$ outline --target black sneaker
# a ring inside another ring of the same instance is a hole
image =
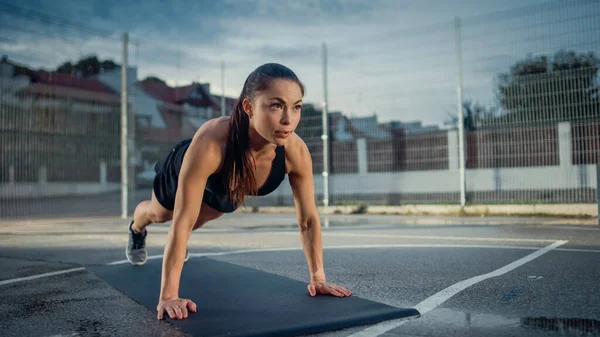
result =
[[[145,248],[145,240],[147,233],[145,229],[143,233],[136,232],[132,229],[133,221],[129,225],[129,239],[126,251],[127,258],[132,264],[137,265],[143,265],[147,260],[147,252]]]

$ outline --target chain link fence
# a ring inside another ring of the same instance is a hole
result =
[[[343,107],[343,111],[329,111],[330,162],[331,166],[329,174],[330,194],[324,197],[321,177],[316,178],[320,200],[328,198],[332,205],[475,204],[520,204],[577,203],[592,204],[597,202],[597,166],[600,162],[600,83],[598,72],[600,49],[600,1],[554,1],[512,10],[453,20],[430,26],[392,32],[359,41],[351,40],[329,45],[329,74],[344,85],[329,88],[329,106]],[[315,173],[322,172],[320,132],[304,133],[305,138],[313,147]],[[291,206],[291,190],[285,189],[274,203],[281,202]],[[376,54],[378,63],[371,62]]]
[[[596,1],[558,1],[462,20],[461,28],[464,77],[464,88],[468,101],[466,107],[466,133],[468,181],[468,201],[475,203],[592,203],[596,201],[596,189],[595,165],[600,164],[600,109],[598,72],[600,52],[600,3]],[[486,91],[485,87],[492,87],[493,91]]]
[[[27,218],[131,214],[139,201],[150,198],[155,163],[182,139],[189,138],[206,120],[231,113],[246,75],[261,63],[280,62],[295,70],[309,88],[324,89],[323,100],[306,101],[297,133],[311,149],[318,204],[336,205],[596,203],[597,199],[596,167],[600,162],[600,111],[598,71],[600,16],[599,1],[556,1],[468,18],[449,18],[448,22],[327,43],[325,49],[317,44],[302,52],[315,60],[309,64],[284,56],[224,59],[227,50],[209,53],[213,47],[183,48],[174,44],[158,48],[149,39],[125,38],[122,33],[107,32],[58,20],[13,6],[0,5],[0,48],[2,56],[0,83],[0,218]],[[269,196],[249,199],[249,206],[293,206],[290,185],[286,182]],[[324,147],[323,107],[327,107],[327,151]],[[123,111],[127,117],[126,130],[121,130]]]
[[[123,48],[120,37],[107,32],[50,19],[42,14],[15,6],[2,4],[0,8],[0,48],[2,57],[0,68],[0,218],[28,217],[35,218],[121,214],[122,196],[133,199],[136,185],[127,183],[129,194],[122,194],[122,173],[126,172],[130,182],[134,182],[135,168],[133,161],[129,162],[125,171],[121,165],[122,105],[120,89],[121,74],[118,65],[108,60],[121,61]],[[132,147],[135,134],[134,121],[129,117],[126,133]],[[114,83],[103,83],[96,78],[98,73],[114,73]],[[93,50],[97,56],[88,56],[88,50]]]

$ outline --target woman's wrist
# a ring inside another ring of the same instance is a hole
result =
[[[310,279],[311,283],[322,282],[326,282],[326,278],[324,274],[320,273],[322,274],[319,274],[311,275]]]

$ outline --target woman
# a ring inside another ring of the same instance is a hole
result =
[[[351,295],[351,291],[334,284],[327,283],[323,267],[320,218],[316,207],[311,157],[306,145],[294,132],[300,120],[304,87],[293,71],[282,65],[270,63],[259,67],[247,78],[237,104],[231,116],[213,119],[203,124],[192,138],[181,142],[155,167],[157,174],[153,184],[152,198],[137,205],[129,229],[128,259],[134,264],[144,264],[146,260],[145,239],[147,234],[145,227],[151,223],[160,223],[172,220],[164,252],[160,296],[157,308],[159,320],[166,313],[174,320],[188,317],[188,311],[196,312],[196,304],[188,299],[179,298],[178,292],[180,277],[184,262],[187,258],[187,243],[192,232],[209,221],[236,210],[248,195],[266,195],[275,190],[288,174],[297,210],[297,218],[310,275],[308,290],[311,296],[318,294],[328,294],[340,297]]]

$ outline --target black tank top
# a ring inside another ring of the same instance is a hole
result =
[[[207,204],[218,211],[226,213],[235,211],[239,205],[233,203],[228,194],[228,187],[226,189],[223,177],[224,171],[220,171],[209,176],[205,189],[203,199]],[[269,194],[278,188],[285,178],[286,170],[286,159],[284,146],[277,146],[275,150],[276,154],[272,162],[272,166],[268,176],[264,184],[260,186],[257,192],[257,196],[264,196]],[[191,139],[184,141],[177,154],[178,172],[181,167],[183,157],[189,146]]]

